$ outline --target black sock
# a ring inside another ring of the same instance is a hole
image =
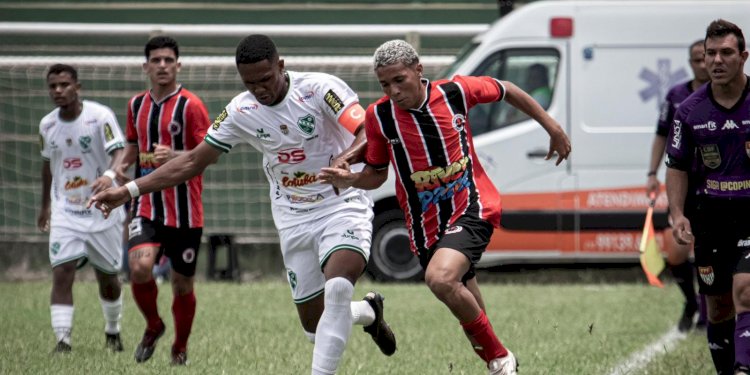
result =
[[[712,359],[718,375],[730,375],[734,373],[734,341],[735,319],[731,318],[723,322],[717,323],[713,323],[709,322],[707,326],[707,338]]]
[[[693,305],[697,308],[696,293],[694,283],[694,268],[691,262],[685,260],[685,262],[670,267],[673,276],[679,287],[685,296],[687,304]]]

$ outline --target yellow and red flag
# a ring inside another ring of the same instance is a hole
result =
[[[641,253],[640,256],[640,262],[650,284],[659,287],[664,287],[658,277],[665,267],[665,262],[662,256],[661,251],[655,237],[652,218],[655,201],[653,195],[648,209],[645,221],[639,249]]]

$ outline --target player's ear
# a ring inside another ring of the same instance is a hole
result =
[[[176,72],[178,72],[179,73],[181,69],[181,62],[178,61],[176,65]]]
[[[285,66],[284,61],[284,59],[279,58],[278,62],[278,66],[281,71],[283,71]]]

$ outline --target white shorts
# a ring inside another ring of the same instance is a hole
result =
[[[280,230],[279,233],[281,250],[293,299],[295,304],[304,303],[318,296],[324,292],[325,280],[322,267],[333,252],[344,249],[359,252],[367,263],[369,258],[372,232],[373,211],[365,205],[348,205],[330,215],[316,220]]]
[[[108,229],[92,233],[82,232],[62,227],[52,227],[50,232],[49,247],[50,262],[52,267],[74,260],[86,257],[93,267],[104,273],[115,274],[119,272],[122,266],[122,235],[123,227],[119,225],[113,225]]]

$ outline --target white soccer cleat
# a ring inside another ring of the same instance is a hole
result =
[[[504,357],[497,358],[490,361],[488,365],[489,371],[489,375],[517,375],[518,364],[516,359],[512,352],[508,351],[508,354]]]

